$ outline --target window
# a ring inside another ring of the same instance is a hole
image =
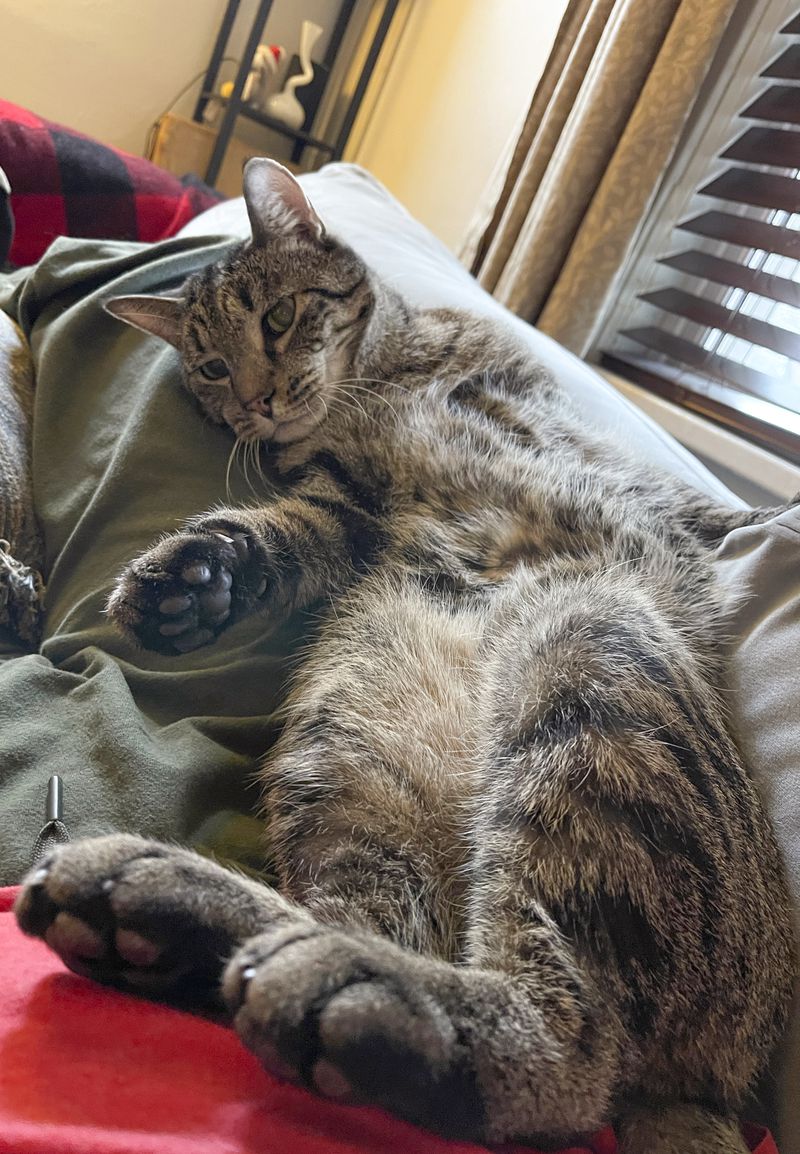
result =
[[[723,45],[701,109],[680,150],[626,270],[617,303],[603,331],[597,351],[601,363],[630,380],[718,422],[800,464],[800,8],[795,0],[765,0],[756,5],[742,4]]]

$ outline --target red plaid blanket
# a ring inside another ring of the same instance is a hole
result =
[[[116,150],[84,135],[44,119],[16,105],[0,100],[0,160],[11,187],[11,206],[16,228],[8,259],[15,265],[28,265],[38,260],[54,238],[62,235],[157,242],[173,235],[189,220],[224,197],[192,176],[180,179],[144,159]]]

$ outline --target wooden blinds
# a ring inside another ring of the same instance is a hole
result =
[[[651,254],[639,280],[635,305],[612,336],[607,333],[601,362],[621,375],[724,424],[794,460],[800,461],[800,8],[793,18],[777,29],[757,73],[756,85],[726,128],[727,146],[709,159],[705,177],[689,190],[686,213],[674,223],[671,251]],[[752,77],[744,77],[740,91],[745,92]]]

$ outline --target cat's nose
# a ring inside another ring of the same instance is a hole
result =
[[[271,416],[272,409],[271,402],[274,395],[274,389],[272,392],[263,394],[247,402],[244,406],[246,410],[259,413],[267,416]]]

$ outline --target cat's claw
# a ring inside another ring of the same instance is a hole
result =
[[[168,538],[134,561],[122,575],[108,603],[108,611],[120,627],[145,647],[166,653],[187,653],[211,642],[224,627],[252,610],[267,588],[262,556],[246,530],[226,523],[204,522],[187,531]]]

